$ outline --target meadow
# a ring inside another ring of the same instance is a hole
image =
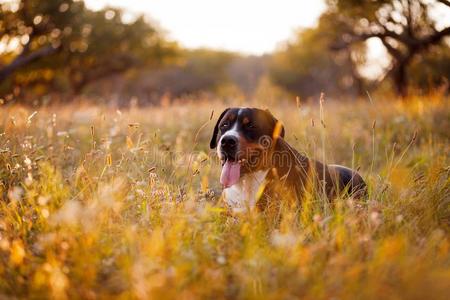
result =
[[[447,95],[434,94],[427,96],[411,96],[406,100],[371,97],[352,102],[325,100],[322,114],[318,103],[288,102],[198,101],[154,107],[120,109],[86,102],[37,108],[16,105],[0,106],[0,298],[104,299],[113,297],[124,299],[448,299],[450,287],[450,109]],[[258,211],[236,215],[229,212],[221,199],[220,166],[214,152],[208,148],[212,129],[224,106],[245,105],[268,107],[285,124],[287,141],[312,157],[358,168],[370,186],[367,200],[337,199],[332,209],[324,209],[320,199],[306,198],[300,212],[286,209],[275,224]]]

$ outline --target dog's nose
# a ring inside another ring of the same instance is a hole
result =
[[[224,136],[221,140],[221,145],[222,149],[226,151],[235,150],[237,147],[238,140],[236,137],[232,136]]]

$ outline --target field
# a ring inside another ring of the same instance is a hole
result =
[[[215,153],[208,148],[210,136],[216,119],[225,106],[244,104],[202,101],[158,107],[119,109],[85,103],[35,108],[16,105],[0,107],[0,298],[106,299],[112,297],[124,299],[262,299],[447,299],[450,288],[450,110],[448,98],[438,95],[400,100],[366,99],[356,102],[324,101],[322,115],[318,103],[250,104],[267,107],[285,124],[287,141],[312,157],[359,168],[369,185],[369,199],[360,202],[350,199],[338,199],[331,210],[325,210],[320,199],[307,199],[299,213],[285,209],[279,222],[273,222],[261,212],[235,215],[228,212],[220,197],[219,166]]]

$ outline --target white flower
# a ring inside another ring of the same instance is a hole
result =
[[[271,241],[274,246],[282,248],[295,246],[296,240],[296,236],[291,233],[281,233],[277,230],[275,231],[274,231],[271,237]]]
[[[27,175],[27,176],[24,181],[26,185],[26,186],[30,186],[33,182],[33,178],[31,173],[29,172]]]
[[[22,196],[24,192],[22,188],[18,186],[16,186],[14,187],[8,191],[8,198],[12,201],[17,201],[21,200]]]
[[[32,162],[26,155],[24,161],[25,165],[30,166]]]
[[[68,224],[72,225],[76,224],[79,220],[81,216],[81,213],[82,209],[81,204],[77,201],[73,200],[69,200],[54,214],[52,220],[58,224]]]

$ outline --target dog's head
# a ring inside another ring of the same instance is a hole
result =
[[[226,188],[238,182],[240,177],[244,174],[257,171],[268,167],[271,153],[276,139],[284,137],[284,127],[269,111],[255,108],[227,108],[220,116],[215,126],[210,145],[211,150],[217,147],[217,152],[222,164],[221,182]]]

